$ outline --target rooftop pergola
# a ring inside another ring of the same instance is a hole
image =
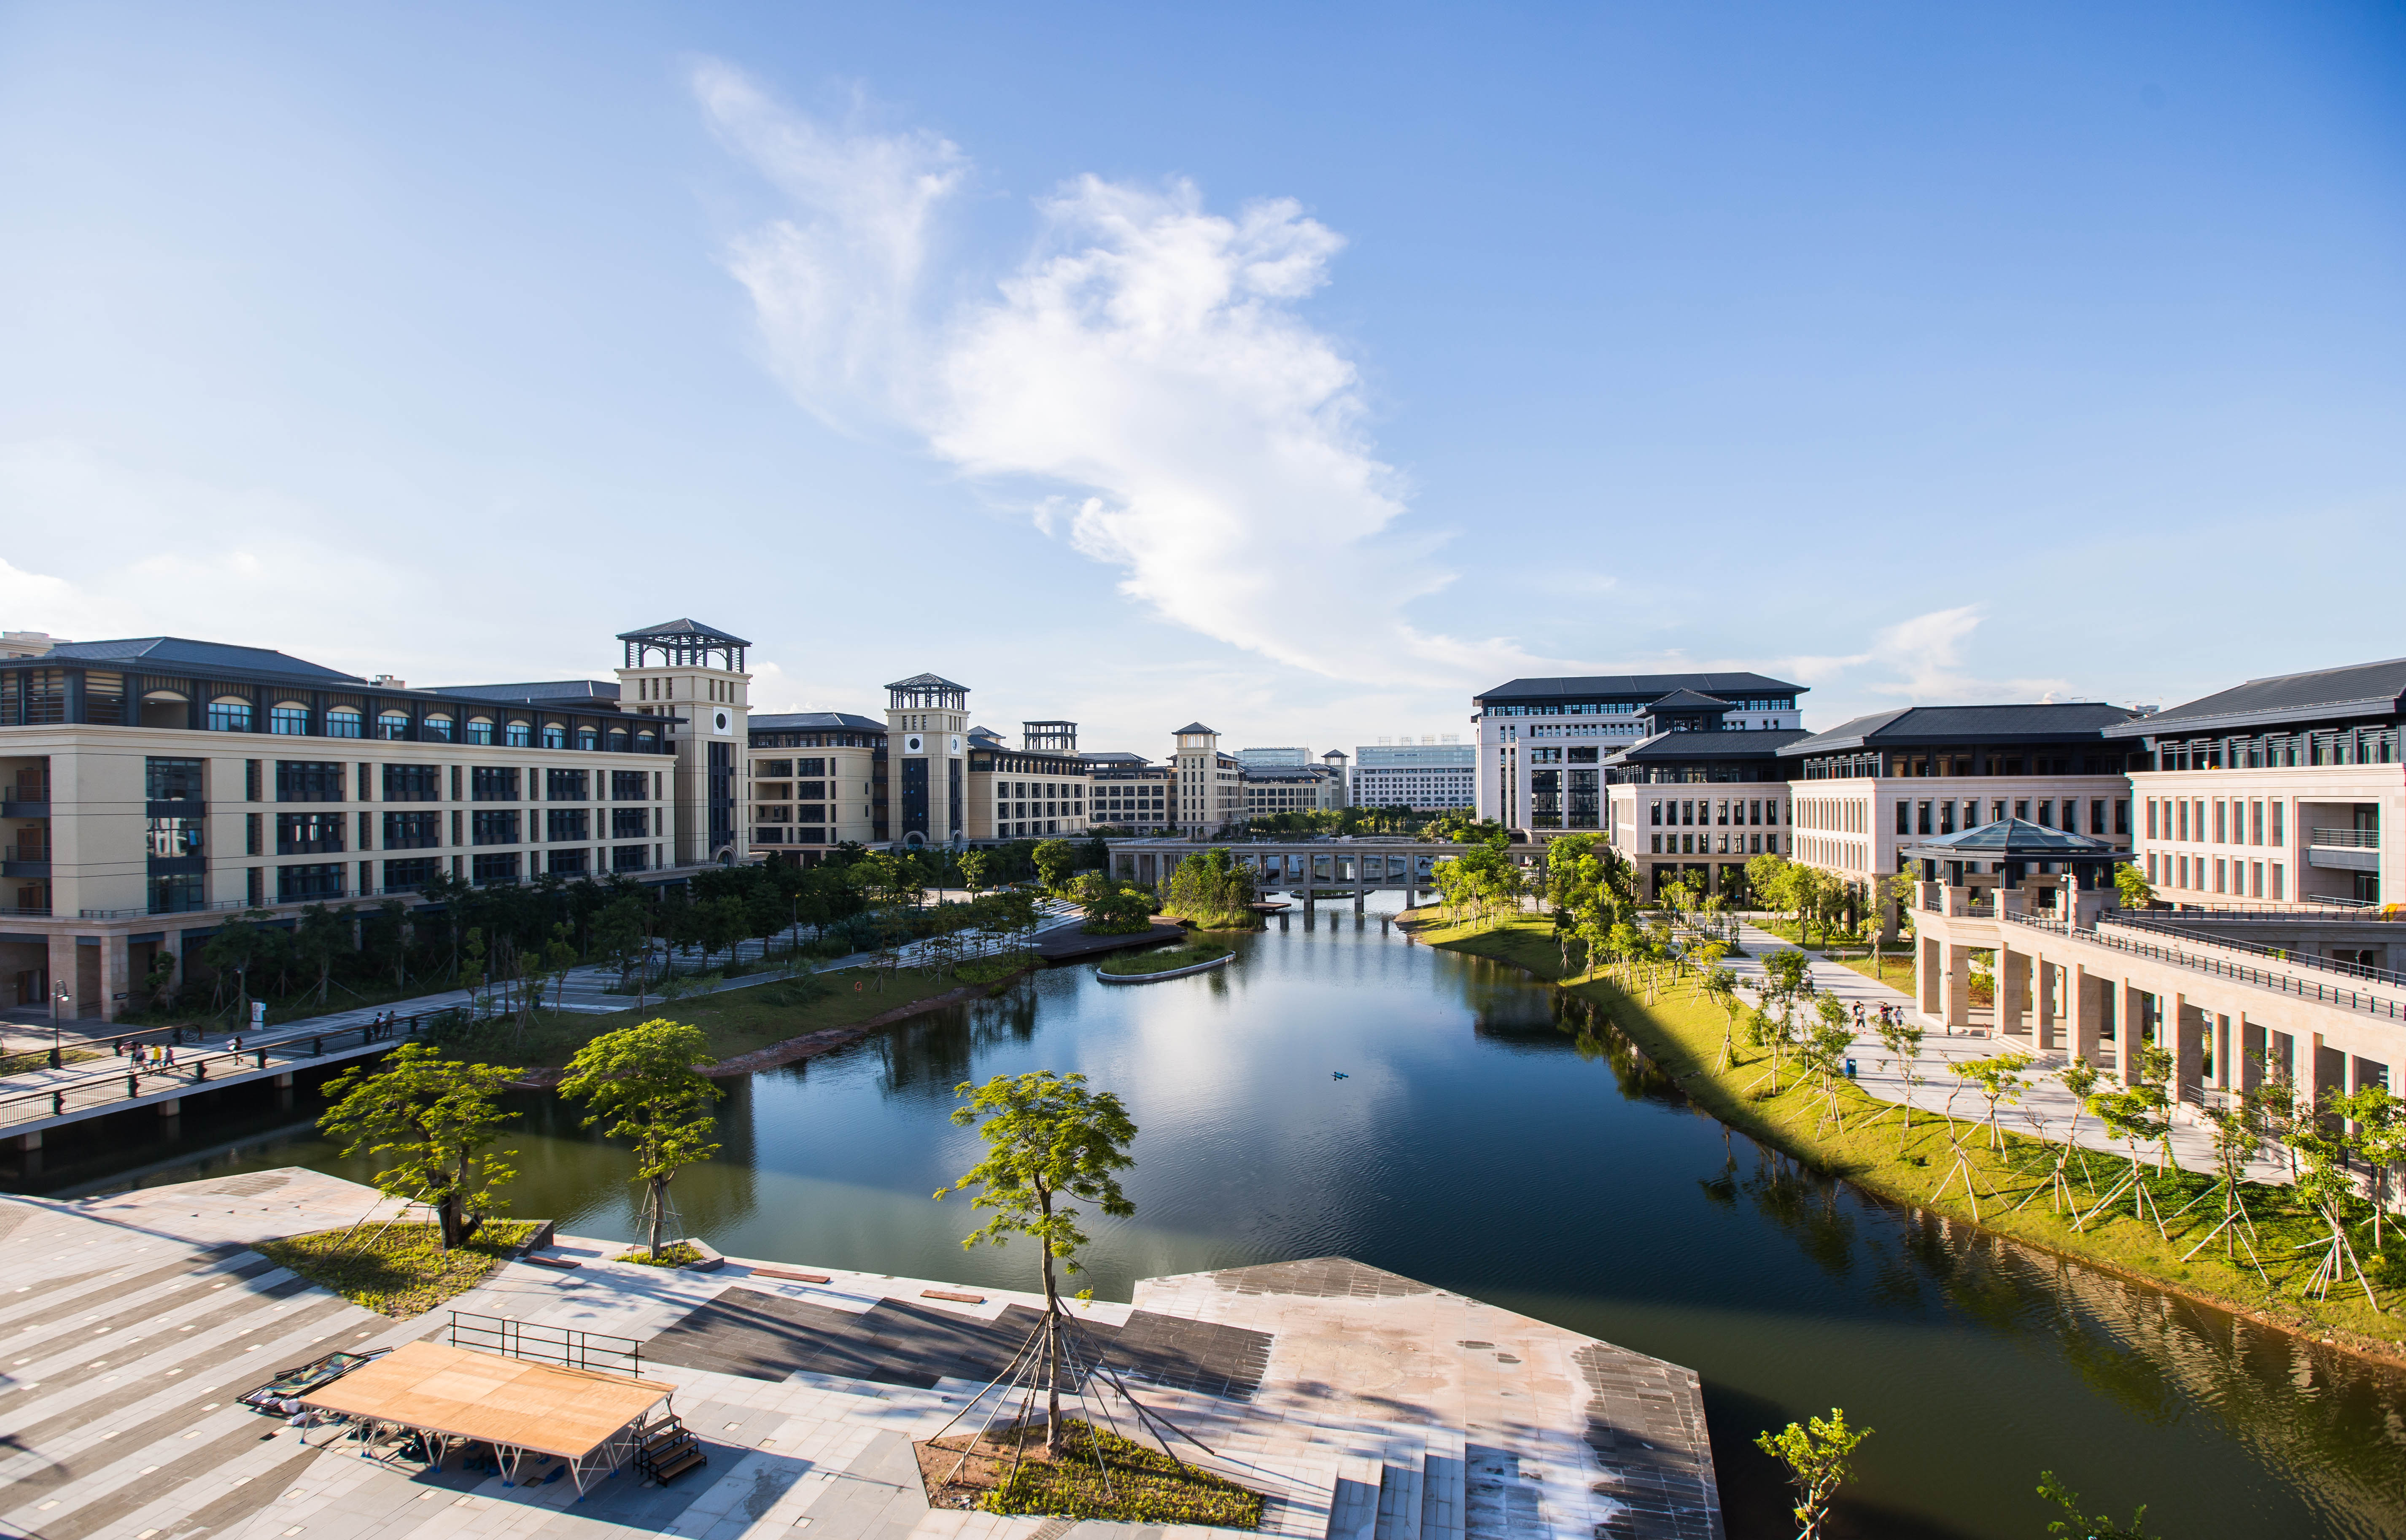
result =
[[[651,655],[658,653],[661,666],[710,668],[713,654],[721,657],[720,666],[733,672],[744,672],[744,653],[750,642],[688,618],[681,618],[618,635],[624,646],[625,667],[631,669],[651,666]]]
[[[1966,865],[1978,871],[1984,863],[1997,863],[2003,885],[2009,886],[2033,863],[2053,863],[2080,877],[2087,885],[2096,885],[2097,874],[2130,859],[2130,852],[2105,840],[2011,817],[1981,825],[1956,834],[1923,840],[1900,851],[1907,858],[1954,864],[1959,880]]]
[[[1063,720],[1023,720],[1023,750],[1027,751],[1055,752],[1073,754],[1077,753],[1077,722]]]
[[[889,685],[889,708],[893,710],[943,711],[966,711],[967,687],[928,671]]]

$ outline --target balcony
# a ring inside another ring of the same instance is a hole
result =
[[[0,799],[0,817],[14,818],[48,818],[50,814],[50,804],[46,797],[39,798],[25,798],[13,795],[8,795]]]
[[[2307,857],[2311,868],[2374,872],[2379,870],[2381,841],[2379,831],[2354,828],[2313,827],[2309,832]]]
[[[0,875],[8,878],[48,879],[51,874],[50,848],[45,844],[10,845],[5,848],[5,856],[0,856]]]

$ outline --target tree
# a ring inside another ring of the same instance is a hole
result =
[[[639,998],[637,1010],[643,1008],[648,982],[650,940],[647,906],[638,897],[623,897],[611,902],[595,919],[592,928],[593,943],[618,969],[622,982],[629,972],[636,973]]]
[[[1800,1526],[1797,1540],[1819,1540],[1832,1496],[1852,1473],[1848,1462],[1855,1450],[1874,1431],[1868,1428],[1858,1430],[1848,1428],[1843,1408],[1833,1408],[1828,1420],[1816,1416],[1804,1423],[1791,1422],[1778,1434],[1766,1431],[1758,1435],[1756,1446],[1784,1462],[1798,1499],[1790,1511]]]
[[[577,1050],[559,1088],[563,1098],[584,1102],[591,1109],[583,1123],[588,1127],[605,1119],[618,1120],[604,1131],[606,1136],[635,1141],[636,1180],[645,1184],[649,1253],[657,1261],[662,1253],[670,1182],[680,1168],[711,1159],[721,1147],[712,1140],[716,1120],[704,1109],[724,1092],[700,1071],[715,1064],[700,1027],[657,1019],[598,1036]]]
[[[986,880],[993,858],[984,850],[971,850],[960,856],[959,865],[965,886],[974,895],[986,884]]]
[[[1029,1236],[1040,1245],[1045,1309],[1042,1349],[1047,1393],[1047,1457],[1060,1458],[1064,1317],[1055,1275],[1056,1259],[1067,1273],[1082,1271],[1077,1253],[1090,1239],[1078,1226],[1081,1210],[1064,1204],[1065,1197],[1094,1205],[1108,1216],[1125,1218],[1136,1210],[1120,1188],[1116,1173],[1135,1164],[1125,1149],[1139,1131],[1114,1095],[1088,1090],[1083,1074],[1036,1071],[1015,1076],[997,1076],[979,1087],[963,1081],[955,1092],[965,1103],[951,1115],[958,1126],[977,1126],[988,1148],[983,1162],[934,1196],[940,1202],[951,1192],[979,1187],[973,1207],[993,1216],[962,1241],[965,1250],[982,1243],[1001,1246],[1015,1235]]]
[[[1953,1072],[1976,1085],[1988,1107],[1985,1120],[1991,1133],[1991,1151],[2003,1150],[2002,1133],[1996,1118],[2001,1105],[2017,1103],[2025,1082],[2018,1073],[2034,1062],[2031,1056],[2017,1050],[1986,1058],[1960,1062],[1951,1066]]]
[[[1700,986],[1703,994],[1723,1010],[1725,1023],[1717,1071],[1726,1069],[1734,1053],[1734,1034],[1742,1005],[1737,996],[1737,977],[1730,968],[1715,966],[1706,972]]]
[[[1902,1010],[1888,1014],[1876,1029],[1886,1053],[1886,1062],[1894,1067],[1904,1083],[1905,1095],[1897,1106],[1901,1115],[1900,1151],[1910,1128],[1911,1096],[1919,1081],[1918,1053],[1926,1029]]]
[[[1101,935],[1137,934],[1152,928],[1153,897],[1139,887],[1114,889],[1086,903],[1083,929],[1086,933]]]
[[[347,1143],[342,1155],[389,1156],[393,1163],[371,1179],[387,1194],[431,1206],[437,1214],[443,1249],[451,1250],[471,1240],[490,1212],[506,1206],[496,1190],[517,1174],[503,1160],[517,1151],[489,1150],[502,1124],[516,1118],[497,1105],[501,1092],[521,1070],[447,1060],[428,1042],[405,1041],[395,1047],[374,1074],[363,1063],[330,1080],[324,1093],[336,1103],[318,1121],[328,1137]]]
[[[2116,866],[2114,872],[2114,882],[2120,906],[2126,908],[2145,908],[2156,903],[2156,893],[2142,869],[2134,863],[2124,862]]]
[[[2406,1105],[2385,1085],[2375,1082],[2361,1084],[2356,1091],[2334,1101],[2333,1110],[2356,1126],[2352,1143],[2370,1169],[2371,1180],[2373,1246],[2376,1252],[2382,1248],[2384,1219],[2388,1207],[2393,1168],[2406,1157]]]
[[[1069,841],[1058,839],[1048,839],[1037,844],[1032,855],[1041,881],[1048,889],[1057,889],[1065,883],[1077,860],[1077,850]]]

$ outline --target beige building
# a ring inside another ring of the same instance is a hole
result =
[[[881,843],[885,840],[885,724],[853,713],[757,713],[749,719],[753,853],[802,865],[814,864],[838,845]]]
[[[1241,820],[1245,809],[1241,765],[1235,756],[1220,749],[1218,732],[1196,721],[1177,730],[1171,761],[1170,827],[1182,834],[1211,836]]]
[[[1125,830],[1139,837],[1168,833],[1171,809],[1175,799],[1173,769],[1125,752],[1083,754],[1090,785],[1090,822],[1095,827]]]
[[[967,688],[935,674],[924,673],[888,685],[886,779],[889,812],[888,843],[897,848],[962,844],[969,836],[968,742]]]
[[[1347,781],[1342,752],[1331,750],[1318,765],[1250,764],[1241,766],[1239,784],[1243,798],[1243,813],[1248,818],[1273,816],[1281,813],[1342,810],[1347,804]]]
[[[674,801],[682,814],[676,823],[674,865],[731,864],[745,851],[749,788],[742,768],[748,734],[748,675],[743,665],[750,643],[686,617],[618,636],[625,650],[615,695],[639,716],[663,715],[674,719],[662,731],[676,747]]]
[[[706,715],[714,685],[740,685],[742,643],[720,633],[707,643],[730,667],[635,663],[635,646],[661,647],[659,629],[627,634],[630,665],[612,683],[412,689],[391,677],[361,678],[270,650],[162,637],[59,644],[36,655],[0,658],[0,818],[7,850],[0,876],[0,996],[12,1007],[53,1005],[66,1017],[112,1016],[161,953],[183,962],[230,911],[291,911],[307,903],[415,895],[437,875],[485,883],[618,873],[656,880],[691,868],[687,852],[724,853],[726,844],[680,837],[688,818],[710,828],[712,773],[729,739]],[[616,698],[658,692],[647,712]]]
[[[2406,844],[2387,838],[2387,828],[2406,828],[2406,772],[2401,772],[2400,727],[2406,720],[2406,659],[2259,679],[2115,728],[2109,735],[2146,753],[2133,776],[2139,859],[2162,899],[2182,906],[2371,906],[2406,896]]]
[[[969,839],[975,841],[1056,838],[1084,838],[1090,826],[1089,803],[1092,788],[1087,760],[1076,751],[1076,724],[1063,721],[1024,722],[1022,745],[1015,750],[988,729],[977,728],[970,733]]]

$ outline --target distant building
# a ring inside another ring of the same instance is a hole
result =
[[[1172,760],[1173,787],[1170,824],[1178,831],[1198,835],[1213,834],[1245,816],[1241,764],[1232,754],[1218,748],[1219,733],[1197,721],[1189,724],[1175,732],[1175,751]]]
[[[1241,749],[1236,752],[1236,756],[1241,767],[1248,770],[1272,767],[1292,768],[1310,766],[1311,758],[1309,747],[1259,747]]]
[[[1169,831],[1174,776],[1172,767],[1155,764],[1130,752],[1083,754],[1090,786],[1090,824],[1097,827],[1128,829],[1139,835],[1157,835]]]
[[[1353,805],[1367,807],[1405,806],[1420,812],[1437,812],[1475,807],[1478,748],[1461,743],[1363,745],[1357,747],[1353,769]]]
[[[1796,699],[1804,687],[1749,672],[1517,678],[1474,698],[1479,728],[1476,807],[1478,815],[1537,836],[1541,831],[1592,829],[1601,827],[1598,769],[1602,759],[1662,730],[1794,731],[1802,726]],[[1557,765],[1564,767],[1551,795],[1537,790],[1532,777]],[[1684,710],[1677,697],[1691,698]]]
[[[1068,722],[1023,723],[1023,745],[1013,750],[988,728],[970,729],[968,838],[972,841],[1083,837],[1089,825],[1089,763],[1076,749],[1076,724]]]
[[[886,727],[876,719],[844,712],[752,714],[749,734],[753,787],[753,849],[800,864],[813,864],[834,846],[847,842],[869,844],[885,841],[887,808],[885,784]]]
[[[1240,772],[1246,818],[1273,816],[1279,813],[1340,810],[1346,806],[1346,778],[1341,766],[1307,764],[1247,767]]]

